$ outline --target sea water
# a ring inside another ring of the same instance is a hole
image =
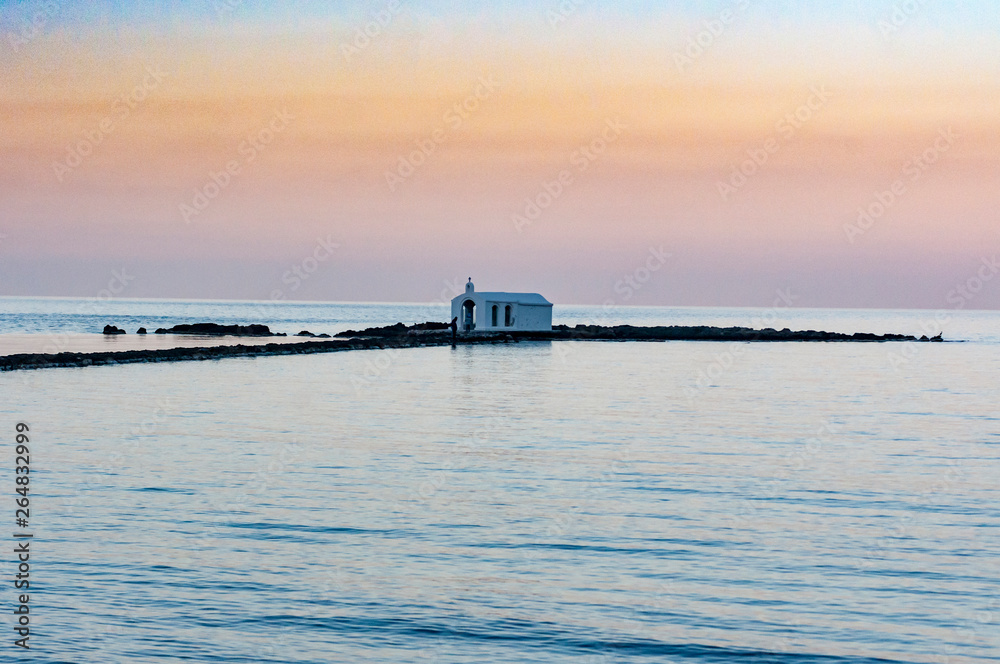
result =
[[[1000,651],[1000,314],[930,312],[556,307],[556,322],[767,326],[844,331],[917,333],[943,321],[946,344],[557,342],[404,349],[0,373],[0,421],[8,452],[0,466],[0,512],[14,519],[14,426],[23,421],[31,427],[31,660],[46,662],[725,662],[996,662]],[[265,319],[254,303],[119,301],[100,311],[81,309],[82,301],[0,298],[0,334],[84,335],[111,322],[129,330],[192,322],[261,322],[291,334],[446,319],[443,305],[283,304]],[[3,606],[15,606],[13,553],[3,555]],[[14,655],[14,615],[7,609],[3,652]]]

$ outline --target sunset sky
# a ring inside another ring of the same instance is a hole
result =
[[[446,284],[471,276],[482,290],[538,291],[558,303],[769,306],[780,289],[796,293],[796,306],[952,308],[948,293],[978,274],[985,279],[967,308],[1000,309],[1000,275],[986,279],[982,266],[1000,252],[1000,13],[994,1],[805,2],[754,0],[683,2],[410,2],[72,2],[0,2],[0,295],[96,296],[123,268],[130,279],[120,296],[425,302],[438,300]],[[651,255],[670,254],[662,266]]]

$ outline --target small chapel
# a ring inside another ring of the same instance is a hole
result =
[[[452,299],[451,304],[452,317],[457,319],[458,329],[466,334],[475,331],[550,331],[552,327],[552,304],[538,293],[477,292],[470,277],[464,293]]]

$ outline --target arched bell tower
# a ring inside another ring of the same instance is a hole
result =
[[[468,299],[465,300],[462,306],[462,320],[461,327],[464,331],[469,332],[475,329],[475,319],[476,305],[474,297],[474,286],[470,276],[465,288],[465,295]]]

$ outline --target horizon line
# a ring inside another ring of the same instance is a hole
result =
[[[0,300],[69,300],[98,301],[103,303],[126,302],[218,303],[284,305],[377,305],[400,306],[449,306],[450,302],[432,301],[362,301],[340,300],[294,300],[288,299],[274,300],[156,297],[102,299],[98,297],[39,295],[0,295]],[[642,305],[616,304],[608,308],[621,309],[740,309],[755,310],[779,308],[783,311],[875,311],[898,312],[963,312],[1000,313],[1000,308],[992,309],[958,308],[943,308],[855,307],[807,307],[789,306],[783,307],[735,305]],[[565,303],[553,303],[553,307],[586,307],[605,308],[606,304],[563,302]]]

